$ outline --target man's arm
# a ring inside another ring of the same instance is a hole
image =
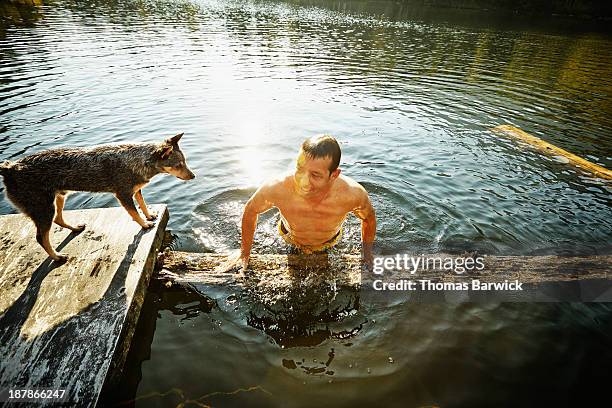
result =
[[[242,215],[241,234],[241,248],[240,255],[243,265],[244,270],[248,264],[250,253],[253,243],[258,217],[258,215],[272,208],[273,206],[270,195],[271,195],[272,186],[267,184],[260,187],[251,197],[246,204]]]
[[[269,184],[265,184],[258,189],[250,198],[246,204],[242,215],[241,238],[241,249],[230,255],[226,261],[217,268],[217,272],[227,272],[236,268],[240,268],[241,272],[245,272],[248,266],[250,256],[250,252],[253,244],[254,235],[257,223],[258,215],[268,210],[273,207],[273,203],[271,199],[271,194],[273,185]]]
[[[361,219],[362,256],[364,260],[368,265],[372,265],[372,251],[376,233],[376,219],[375,212],[368,195],[367,191],[361,187],[357,196],[358,206],[351,212]]]

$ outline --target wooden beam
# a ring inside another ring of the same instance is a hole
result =
[[[608,180],[612,180],[612,171],[591,162],[573,154],[563,149],[549,143],[541,139],[531,135],[516,127],[509,125],[501,125],[491,129],[494,133],[505,135],[521,141],[528,144],[533,147],[546,154],[562,156],[566,158],[571,163],[576,166],[593,174],[598,177]]]
[[[430,269],[412,274],[408,271],[392,271],[394,278],[403,279],[429,279],[433,281],[458,282],[468,279],[479,279],[489,282],[499,282],[516,279],[525,283],[557,282],[600,279],[610,279],[612,270],[612,255],[567,257],[559,256],[483,256],[484,270],[460,274],[442,269]],[[247,272],[248,279],[257,281],[263,285],[278,285],[285,281],[294,280],[296,276],[306,276],[323,280],[333,278],[340,284],[368,284],[379,275],[363,274],[359,255],[345,255],[329,258],[325,255],[294,255],[252,254],[250,268]],[[160,258],[161,268],[156,277],[170,282],[183,283],[197,283],[215,285],[231,283],[241,285],[246,281],[234,272],[220,273],[215,271],[227,258],[228,254],[174,252],[168,251]],[[455,258],[459,255],[441,254],[422,255],[427,258]],[[382,275],[387,276],[388,272]]]

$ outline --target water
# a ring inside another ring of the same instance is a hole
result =
[[[490,128],[508,123],[605,167],[612,168],[612,36],[602,27],[576,20],[507,18],[485,13],[413,7],[397,2],[147,1],[49,1],[40,10],[0,26],[0,160],[12,159],[50,147],[133,141],[154,141],[184,131],[182,147],[197,178],[185,183],[166,175],[158,177],[143,191],[147,201],[168,203],[174,249],[223,252],[238,246],[241,205],[262,181],[291,167],[303,138],[327,132],[339,138],[343,153],[341,170],[367,187],[377,212],[379,252],[476,250],[491,254],[599,254],[612,252],[612,205],[610,185],[491,133]],[[610,364],[611,316],[609,305],[413,305],[400,298],[383,300],[346,288],[300,288],[286,293],[281,305],[233,287],[169,289],[154,284],[146,301],[119,399],[137,399],[136,406],[174,406],[182,399],[176,391],[164,397],[154,395],[181,388],[184,399],[205,396],[203,403],[239,407],[247,401],[260,406],[347,405],[381,404],[402,406],[499,404],[515,398],[529,405],[544,401],[569,405],[568,395],[589,388]],[[259,221],[255,251],[281,252],[272,212]],[[117,206],[114,196],[76,193],[67,199],[66,209]],[[339,251],[358,251],[358,223],[350,218]],[[15,212],[4,197],[0,198],[0,215]]]

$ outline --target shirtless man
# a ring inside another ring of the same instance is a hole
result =
[[[375,213],[366,190],[359,184],[353,180],[340,174],[339,164],[341,153],[339,145],[333,137],[325,135],[310,138],[303,143],[296,161],[296,168],[293,174],[265,183],[254,193],[245,206],[242,218],[241,252],[233,256],[221,269],[226,271],[240,266],[243,272],[248,266],[258,215],[274,207],[278,208],[280,213],[279,233],[291,245],[306,253],[323,251],[335,245],[341,236],[342,225],[348,213],[354,213],[361,221],[362,256],[365,262],[370,265],[372,261],[372,246],[375,239],[376,227]]]

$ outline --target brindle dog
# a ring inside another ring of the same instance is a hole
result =
[[[62,213],[67,191],[112,192],[134,221],[145,229],[151,228],[156,215],[148,211],[141,190],[156,174],[167,173],[183,180],[192,180],[195,176],[186,164],[185,157],[178,144],[183,132],[160,143],[121,144],[117,145],[103,145],[90,148],[61,148],[36,153],[13,162],[0,162],[0,173],[3,177],[7,196],[16,207],[32,219],[37,228],[36,239],[54,261],[66,262],[67,256],[55,252],[49,240],[49,233],[53,222],[76,233],[82,231],[86,225],[72,226],[65,221]],[[134,196],[147,220],[142,219],[135,207],[133,198]]]

